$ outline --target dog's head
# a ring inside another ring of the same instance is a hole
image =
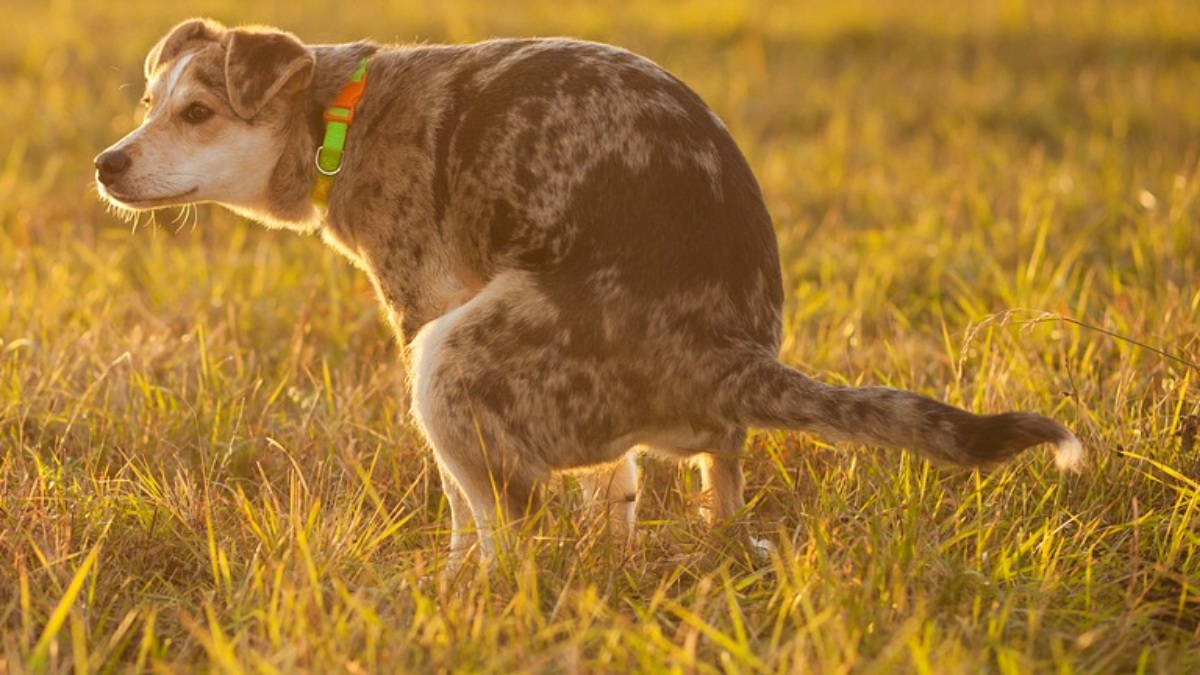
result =
[[[249,28],[228,29],[213,21],[196,19],[180,23],[155,45],[145,60],[145,117],[139,127],[95,158],[96,178],[101,194],[120,208],[142,210],[199,202],[217,202],[240,210],[257,211],[267,207],[270,176],[283,150],[282,132],[294,101],[311,83],[314,64],[312,52],[291,34],[271,29]]]

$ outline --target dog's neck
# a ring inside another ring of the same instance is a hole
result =
[[[368,41],[340,45],[316,45],[311,48],[315,59],[313,78],[307,92],[289,103],[294,109],[279,132],[285,144],[270,181],[268,205],[262,210],[243,214],[268,226],[310,232],[321,231],[327,213],[313,204],[311,195],[316,176],[315,155],[324,135],[324,113],[353,74],[360,60],[379,51],[380,46]]]

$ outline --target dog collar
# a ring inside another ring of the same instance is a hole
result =
[[[312,196],[313,203],[323,208],[327,207],[330,192],[335,178],[341,169],[341,162],[347,133],[350,125],[354,121],[355,110],[365,91],[368,58],[362,58],[355,72],[324,115],[326,126],[323,142],[317,151],[315,158],[317,174]]]

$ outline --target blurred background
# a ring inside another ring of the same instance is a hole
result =
[[[1127,672],[1154,663],[1163,673],[1184,667],[1175,655],[1197,652],[1196,434],[1200,424],[1200,2],[1193,0],[890,0],[729,2],[718,0],[414,0],[389,2],[4,0],[0,65],[0,525],[0,658],[46,662],[54,615],[79,667],[155,659],[235,658],[260,658],[280,669],[349,670],[361,660],[435,670],[465,667],[568,671],[583,653],[601,669],[637,659],[643,670],[685,655],[729,659],[748,670],[862,667],[962,670]],[[270,23],[310,41],[465,42],[495,37],[565,35],[614,43],[654,59],[693,87],[726,122],[760,180],[779,235],[786,290],[784,360],[828,382],[903,386],[978,411],[1028,409],[1055,416],[1076,430],[1093,455],[1087,480],[1061,483],[1042,452],[991,475],[944,476],[905,455],[834,449],[797,434],[754,434],[747,473],[756,524],[798,547],[783,573],[728,577],[692,518],[694,476],[650,463],[642,499],[646,552],[613,566],[580,534],[571,509],[555,502],[563,539],[583,546],[582,558],[553,554],[547,573],[516,598],[426,598],[428,568],[449,540],[436,472],[408,418],[401,358],[364,277],[316,239],[265,230],[211,206],[125,222],[105,209],[92,186],[92,157],[136,126],[144,53],[176,22],[197,14],[236,24]],[[699,639],[696,615],[739,640]],[[557,596],[563,578],[583,591]]]

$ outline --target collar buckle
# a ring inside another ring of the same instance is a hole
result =
[[[337,100],[334,105],[327,110],[324,114],[324,119],[327,123],[334,122],[349,124],[353,122],[355,111],[355,107],[342,107],[337,105]],[[347,93],[344,89],[339,99]]]
[[[321,175],[331,177],[335,176],[341,171],[340,152],[335,152],[331,150],[328,154],[324,145],[318,148],[315,158],[315,165],[317,170]],[[332,166],[330,170],[326,170],[325,166]]]

